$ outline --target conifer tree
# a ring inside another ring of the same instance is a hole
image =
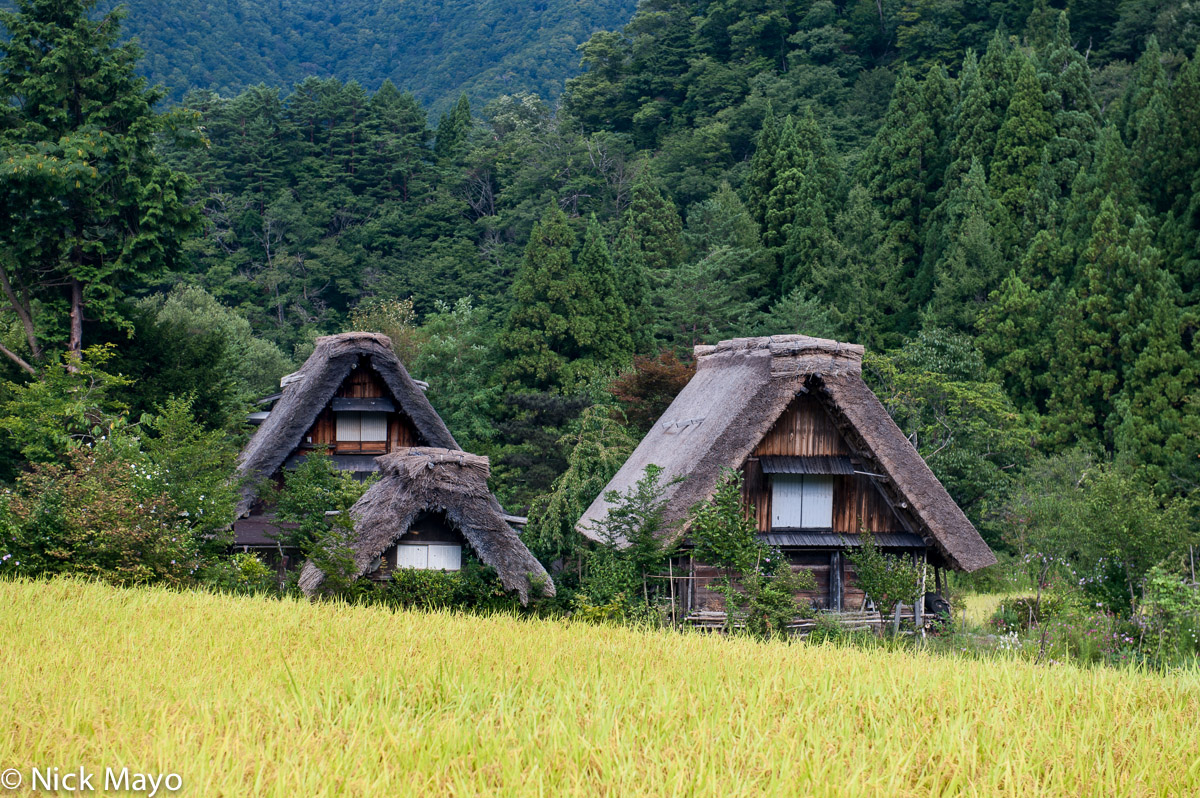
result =
[[[973,332],[977,315],[1001,279],[1003,262],[997,247],[994,222],[1002,213],[997,202],[991,197],[982,165],[976,159],[960,186],[951,193],[945,204],[946,218],[939,232],[940,238],[934,268],[934,285],[932,302],[923,315],[925,327],[939,327],[961,332]]]
[[[1119,460],[1143,469],[1148,481],[1164,494],[1190,490],[1200,483],[1200,350],[1193,330],[1184,335],[1189,323],[1179,305],[1180,297],[1177,284],[1165,270],[1155,269],[1136,287],[1129,304],[1142,312],[1139,324],[1127,337],[1136,353],[1131,365],[1127,363],[1123,391],[1115,405],[1118,418],[1114,433],[1114,446]]]
[[[1100,443],[1112,451],[1114,430],[1121,420],[1115,412],[1116,400],[1127,384],[1128,370],[1146,346],[1146,326],[1158,311],[1157,304],[1171,301],[1164,291],[1165,284],[1159,265],[1160,253],[1152,246],[1149,227],[1139,215],[1130,229],[1123,225],[1114,199],[1105,198],[1093,226],[1093,233],[1083,254],[1077,286],[1069,292],[1057,329],[1050,373],[1054,374],[1048,404],[1048,424],[1054,440],[1065,445],[1076,439]]]
[[[643,351],[649,339],[652,309],[652,295],[669,283],[671,270],[681,262],[683,255],[682,224],[676,207],[650,175],[648,169],[644,169],[634,186],[629,206],[625,210],[614,250],[619,290],[629,312],[636,350]]]
[[[927,173],[929,177],[925,192],[930,196],[936,196],[940,189],[951,159],[951,148],[957,100],[955,83],[949,77],[944,66],[939,61],[930,67],[921,85],[922,103],[929,121],[936,144],[930,152]]]
[[[444,114],[440,117],[435,140],[435,152],[440,160],[452,159],[461,155],[470,133],[472,125],[472,118],[469,100],[464,92],[452,110],[448,114]]]
[[[757,140],[746,181],[746,206],[755,222],[762,228],[765,224],[767,198],[775,182],[774,163],[780,140],[781,126],[772,106],[769,102]]]
[[[835,240],[830,255],[815,261],[807,290],[812,291],[829,315],[839,334],[876,350],[883,350],[898,344],[899,338],[891,335],[890,317],[900,311],[887,287],[894,283],[890,273],[900,267],[893,247],[887,239],[885,225],[867,190],[859,185],[850,190],[845,206],[834,219]]]
[[[513,386],[542,391],[559,389],[567,363],[579,352],[574,332],[577,303],[581,286],[572,261],[572,250],[576,240],[564,213],[553,203],[532,231],[519,269],[512,286],[513,308],[497,343],[506,357],[501,375]]]
[[[590,219],[576,264],[580,285],[580,296],[572,324],[581,357],[589,358],[599,365],[610,366],[626,364],[634,354],[628,309],[618,287],[614,262],[594,214]]]
[[[168,120],[151,109],[163,95],[134,72],[139,52],[134,44],[120,44],[119,13],[90,19],[95,0],[17,0],[14,10],[0,12],[6,34],[0,66],[0,141],[7,156],[0,173],[0,276],[6,300],[17,317],[28,351],[23,355],[6,346],[0,352],[30,373],[45,356],[46,347],[61,342],[78,359],[84,347],[84,322],[89,320],[127,326],[119,306],[125,291],[182,262],[182,240],[197,226],[197,211],[183,200],[191,180],[165,166],[155,148],[160,134],[174,124],[195,126],[184,114]]]
[[[1080,168],[1087,164],[1092,145],[1098,135],[1100,112],[1091,85],[1091,74],[1086,59],[1071,43],[1069,18],[1065,10],[1058,14],[1053,38],[1048,41],[1041,59],[1041,76],[1046,93],[1047,106],[1051,109],[1054,134],[1045,152],[1046,158],[1043,167],[1043,194],[1053,186],[1056,200],[1067,190]]]
[[[834,243],[825,208],[826,203],[817,178],[812,174],[805,174],[801,178],[796,197],[796,207],[782,255],[781,293],[785,295],[797,287],[810,284],[814,270],[820,270],[820,264],[831,254]]]
[[[1006,116],[1016,78],[1016,58],[1024,58],[1012,46],[1008,38],[998,30],[993,36],[983,57],[975,66],[974,53],[968,53],[960,79],[960,94],[962,98],[955,122],[956,133],[951,148],[951,166],[944,184],[950,184],[969,169],[972,158],[977,158],[987,169],[991,163],[999,130]]]
[[[767,248],[779,248],[785,244],[795,215],[807,160],[797,137],[794,117],[788,116],[782,124],[772,166],[773,179],[765,200],[762,224],[763,242]]]
[[[1046,332],[1053,328],[1055,311],[1060,305],[1049,290],[1039,291],[1023,280],[1016,270],[1012,270],[999,286],[989,297],[989,302],[980,312],[976,322],[978,333],[975,342],[988,363],[1000,376],[1005,392],[1022,411],[1039,412],[1044,408],[1047,368],[1054,340]]]
[[[1118,119],[1127,140],[1131,141],[1135,138],[1140,119],[1147,111],[1157,97],[1161,97],[1165,93],[1167,80],[1163,62],[1163,54],[1156,36],[1152,35],[1146,41],[1145,48],[1135,65],[1118,110]]]
[[[747,249],[761,249],[760,230],[749,211],[727,181],[723,181],[707,200],[693,205],[688,209],[686,230],[684,236],[689,258],[694,259],[702,257],[713,249],[719,246]]]
[[[428,177],[422,178],[428,156],[429,132],[425,113],[412,93],[401,93],[390,80],[386,80],[370,100],[370,193],[374,199],[386,199],[409,202],[427,193],[430,188]]]
[[[1043,149],[1050,143],[1054,132],[1051,116],[1046,107],[1046,100],[1032,61],[1025,60],[1021,68],[1005,118],[997,135],[995,151],[990,170],[991,184],[997,199],[1015,222],[1023,218],[1036,191],[1041,170]]]
[[[884,223],[886,241],[902,267],[891,272],[892,282],[888,287],[903,310],[892,318],[894,329],[905,333],[915,326],[917,309],[927,303],[932,285],[927,281],[915,282],[922,254],[922,225],[932,198],[927,196],[928,187],[936,181],[927,170],[937,146],[936,136],[923,107],[918,85],[906,68],[896,82],[889,107],[880,130],[864,156],[863,174],[866,186],[877,203]]]
[[[1104,201],[1111,197],[1121,225],[1127,227],[1132,225],[1138,206],[1138,199],[1130,168],[1131,156],[1115,127],[1110,125],[1101,130],[1095,146],[1095,152],[1088,167],[1080,170],[1072,184],[1070,198],[1063,210],[1063,242],[1075,259],[1080,258],[1092,235],[1094,222]]]
[[[777,249],[787,246],[793,223],[798,214],[809,217],[817,213],[809,206],[813,203],[824,203],[826,196],[831,193],[836,181],[836,162],[829,142],[810,110],[806,109],[800,117],[788,117],[783,123],[773,165],[774,181],[767,196],[763,232],[764,245]]]
[[[1169,90],[1165,130],[1157,147],[1152,146],[1147,156],[1150,162],[1149,184],[1152,188],[1151,197],[1160,211],[1172,210],[1177,214],[1182,212],[1188,203],[1191,192],[1191,182],[1200,172],[1200,45],[1192,57],[1181,65]]]

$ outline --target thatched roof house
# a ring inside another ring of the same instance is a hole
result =
[[[282,470],[294,467],[315,447],[328,447],[338,468],[361,474],[374,472],[376,456],[411,446],[433,446],[456,450],[460,448],[423,393],[422,386],[412,379],[392,350],[390,340],[382,334],[351,332],[318,338],[315,349],[301,368],[281,381],[282,390],[268,413],[259,413],[261,424],[239,457],[237,473],[243,484],[235,528],[238,545],[269,545],[273,522],[256,500],[257,487],[263,480],[278,479]]]
[[[969,572],[995,563],[995,556],[861,378],[862,346],[796,335],[726,340],[714,346],[696,346],[697,372],[577,524],[581,533],[595,538],[593,525],[604,517],[609,506],[603,495],[610,491],[625,492],[636,483],[649,463],[663,467],[663,482],[684,478],[667,488],[667,521],[682,522],[693,505],[711,496],[723,468],[741,468],[745,477],[745,500],[755,507],[760,534],[795,555],[792,561],[812,565],[832,607],[841,607],[846,587],[838,551],[864,531],[876,534],[881,546],[925,557],[935,565]]]
[[[367,575],[380,580],[416,557],[436,558],[448,556],[444,550],[467,544],[481,562],[494,568],[503,586],[517,593],[524,604],[535,588],[545,595],[554,595],[553,581],[508,524],[500,506],[487,487],[489,459],[448,448],[414,448],[377,458],[382,476],[350,510],[354,523],[355,578]],[[318,591],[325,575],[310,562],[304,566],[298,585],[309,596]]]

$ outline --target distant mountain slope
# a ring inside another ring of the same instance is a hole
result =
[[[474,101],[521,90],[535,91],[545,97],[557,96],[566,78],[578,72],[577,46],[597,30],[621,27],[632,16],[637,0],[329,0],[124,0],[129,12],[122,28],[136,36],[147,53],[141,69],[152,81],[163,83],[177,100],[188,88],[205,87],[228,93],[259,82],[286,87],[310,75],[357,81],[372,89],[388,78],[437,110],[443,109],[465,90]],[[116,0],[103,0],[101,10],[116,5]]]

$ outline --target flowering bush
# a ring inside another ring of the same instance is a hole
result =
[[[120,585],[151,583],[181,584],[190,581],[199,561],[191,530],[168,495],[151,484],[142,471],[144,465],[128,457],[128,447],[105,438],[93,446],[67,452],[64,463],[33,464],[31,471],[20,476],[15,490],[6,491],[0,504],[0,572],[31,575],[71,573],[93,576]]]

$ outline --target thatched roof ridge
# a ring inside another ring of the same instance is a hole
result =
[[[412,420],[418,432],[430,445],[456,450],[460,448],[443,422],[393,351],[389,337],[376,333],[350,332],[318,338],[313,352],[298,371],[282,379],[283,391],[267,418],[257,430],[239,457],[237,475],[244,481],[237,516],[245,516],[253,502],[257,482],[269,477],[280,468],[348,375],[364,356],[382,378],[399,406]]]
[[[456,450],[426,447],[415,447],[377,458],[382,476],[350,510],[354,523],[355,578],[363,576],[378,558],[407,532],[420,514],[428,512],[444,513],[449,523],[462,534],[481,561],[495,569],[502,584],[519,595],[521,602],[528,603],[533,580],[538,581],[544,595],[554,595],[555,588],[548,574],[504,519],[502,508],[488,489],[489,463],[487,458]],[[301,573],[299,585],[306,594],[313,595],[324,581],[324,574],[309,561]]]
[[[971,571],[995,562],[992,553],[861,378],[862,346],[799,335],[730,339],[713,346],[696,346],[697,372],[577,523],[580,533],[596,538],[594,527],[609,510],[603,495],[610,491],[626,492],[640,479],[649,463],[662,467],[664,483],[682,476],[683,480],[665,490],[667,522],[683,522],[693,505],[712,496],[722,468],[740,466],[799,393],[829,385],[826,406],[860,456],[876,464],[897,490],[898,513],[945,555],[950,564]]]

